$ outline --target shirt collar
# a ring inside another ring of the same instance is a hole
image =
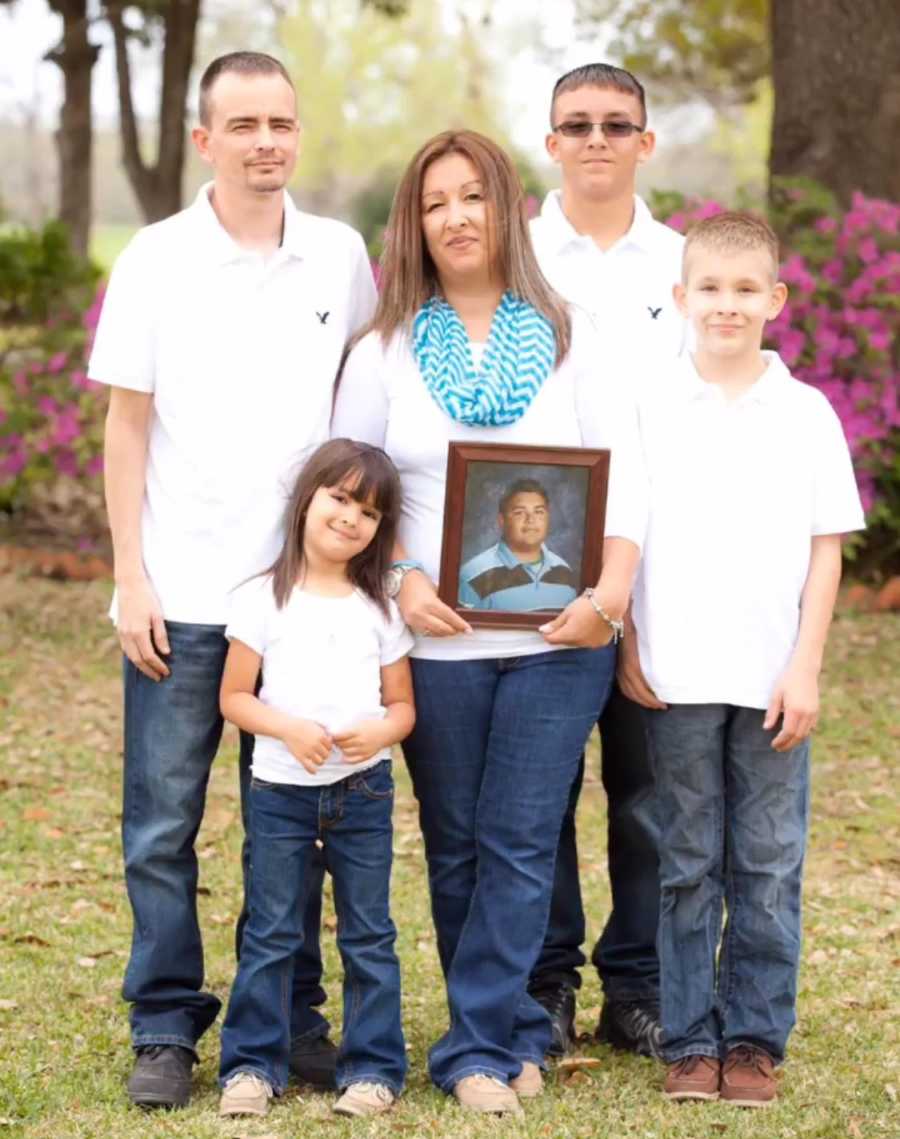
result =
[[[235,241],[223,226],[214,210],[210,199],[213,183],[209,182],[200,187],[192,207],[197,213],[201,232],[212,256],[217,262],[222,264],[253,255]],[[280,249],[290,256],[300,258],[304,256],[306,229],[305,223],[306,215],[297,209],[288,193],[283,191],[284,226]]]
[[[502,563],[508,568],[514,568],[520,565],[527,569],[532,565],[542,566],[546,560],[546,549],[542,544],[541,551],[541,558],[539,562],[531,563],[522,563],[512,552],[506,543],[501,539],[497,545],[498,556]]]
[[[766,369],[757,381],[735,401],[735,405],[752,403],[767,404],[780,397],[785,379],[790,379],[790,373],[776,352],[765,350],[762,354],[766,362]],[[679,356],[677,383],[679,389],[687,400],[721,398],[721,393],[716,385],[703,380],[698,373],[691,354],[685,350]]]
[[[557,251],[561,251],[570,244],[587,242],[594,245],[590,237],[578,233],[563,211],[560,189],[548,192],[543,203],[540,216],[550,234]],[[634,195],[634,213],[631,225],[628,230],[606,253],[628,246],[632,246],[648,252],[652,250],[653,244],[655,222],[647,205],[640,196]]]

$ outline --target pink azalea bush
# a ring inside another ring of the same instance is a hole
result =
[[[12,509],[25,504],[30,487],[60,478],[91,482],[99,489],[102,469],[103,416],[106,402],[97,396],[103,386],[87,379],[87,361],[102,302],[102,289],[87,310],[70,326],[45,327],[41,348],[8,349],[0,377],[0,508]]]
[[[768,326],[768,347],[777,350],[796,377],[824,392],[839,416],[850,447],[859,489],[867,514],[868,533],[855,544],[865,551],[865,568],[896,572],[900,543],[900,359],[896,335],[900,293],[900,205],[854,194],[849,210],[840,210],[821,188],[797,183],[785,185],[775,207],[779,214],[774,220],[785,237],[780,276],[789,287],[789,299],[779,317]],[[724,207],[716,201],[682,202],[679,209],[668,195],[664,215],[669,225],[683,233],[694,220],[720,212]]]

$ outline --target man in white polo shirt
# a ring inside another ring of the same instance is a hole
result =
[[[140,231],[118,259],[110,280],[89,369],[91,378],[111,385],[105,449],[106,495],[114,549],[116,589],[113,611],[124,654],[125,742],[123,832],[126,878],[134,919],[132,950],[124,984],[137,1060],[128,1086],[132,1101],[145,1107],[185,1105],[189,1098],[196,1043],[217,1014],[221,1001],[203,988],[203,954],[196,909],[197,862],[193,844],[202,818],[207,781],[223,728],[217,696],[225,657],[229,592],[245,578],[266,568],[278,552],[282,511],[293,475],[307,451],[327,438],[334,378],[347,339],[371,317],[376,299],[371,270],[360,235],[340,223],[299,212],[285,191],[297,157],[300,130],[293,84],[280,62],[260,53],[238,52],[214,60],[201,78],[199,120],[192,139],[214,175],[187,210]],[[327,1034],[327,1024],[313,1008],[295,1009],[293,1039]],[[242,746],[243,783],[249,773],[249,750]],[[319,898],[314,897],[309,920],[315,930]],[[300,963],[297,974],[313,973],[315,962]]]
[[[655,220],[635,190],[636,169],[652,155],[655,139],[648,127],[643,86],[628,71],[605,64],[588,64],[563,75],[554,86],[547,150],[561,171],[562,190],[549,193],[532,225],[532,237],[542,272],[561,295],[589,313],[608,350],[598,362],[598,382],[615,382],[603,372],[605,362],[634,374],[641,365],[652,370],[654,358],[672,358],[681,350],[686,326],[675,305],[671,289],[680,278],[683,237]],[[647,751],[641,710],[615,687],[600,723],[603,783],[608,797],[608,859],[613,909],[591,957],[604,985],[604,1003],[596,1038],[645,1055],[657,1053],[659,1033],[659,969],[655,944],[659,904],[657,833],[652,811],[653,776]],[[562,1054],[574,1040],[575,993],[580,984],[585,922],[579,885],[574,815],[584,768],[573,789],[561,835],[551,915],[544,947],[531,979],[530,992],[547,1008],[553,1022],[553,1053]]]

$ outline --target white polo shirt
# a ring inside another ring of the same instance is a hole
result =
[[[650,486],[650,517],[633,606],[643,673],[660,699],[668,703],[721,703],[765,710],[794,649],[798,631],[800,597],[807,578],[812,537],[863,529],[864,519],[848,449],[839,420],[823,393],[793,378],[776,353],[765,353],[769,368],[742,397],[729,403],[716,385],[701,380],[688,353],[680,357],[671,372],[643,391],[639,404],[639,422]]]
[[[684,236],[654,220],[644,201],[635,195],[633,222],[627,233],[606,251],[602,251],[589,236],[578,234],[563,212],[560,191],[551,191],[546,197],[539,216],[531,221],[531,234],[539,266],[552,287],[567,300],[588,312],[608,349],[617,359],[633,357],[636,353],[674,355],[682,349],[687,327],[677,310],[672,295],[673,285],[680,279]]]
[[[138,232],[114,264],[88,369],[93,380],[154,395],[142,521],[143,562],[168,620],[225,625],[228,593],[236,584],[270,564],[279,551],[282,509],[300,463],[310,449],[327,439],[334,379],[346,341],[374,312],[375,287],[361,235],[342,223],[302,213],[285,193],[282,246],[268,257],[240,248],[217,220],[206,185],[188,209]]]

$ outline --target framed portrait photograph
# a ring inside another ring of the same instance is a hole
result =
[[[600,576],[610,454],[609,450],[453,442],[449,443],[439,597],[473,625],[513,627],[537,627],[564,608]]]

